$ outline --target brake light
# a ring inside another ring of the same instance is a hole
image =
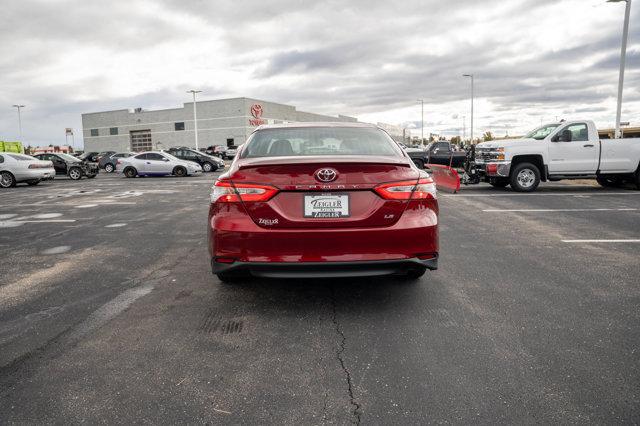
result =
[[[278,191],[278,189],[274,187],[266,185],[238,183],[234,185],[226,181],[215,181],[211,195],[211,202],[231,203],[234,202],[265,202],[272,198]]]
[[[437,199],[435,183],[431,177],[426,178],[422,178],[417,181],[413,180],[409,181],[403,181],[387,183],[379,185],[374,188],[375,192],[383,198],[391,200],[427,199]]]

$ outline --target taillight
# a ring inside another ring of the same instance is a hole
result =
[[[427,178],[422,178],[417,181],[413,180],[409,181],[403,181],[387,183],[376,186],[374,189],[382,198],[392,200],[426,199],[435,199],[437,198],[435,185],[433,179],[429,177]]]
[[[226,181],[216,181],[211,194],[211,202],[231,203],[234,202],[265,202],[272,198],[278,191],[278,189],[271,186],[256,184],[250,184],[238,183],[233,185]]]

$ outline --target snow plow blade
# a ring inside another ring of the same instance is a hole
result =
[[[437,189],[445,192],[456,193],[460,190],[460,176],[456,170],[448,166],[433,164],[428,164],[427,166],[435,182]]]

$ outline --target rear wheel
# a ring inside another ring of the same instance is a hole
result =
[[[0,187],[5,188],[13,187],[16,185],[16,181],[14,176],[9,172],[7,171],[2,171],[4,172],[0,172]]]
[[[235,283],[241,280],[243,277],[239,275],[235,274],[231,274],[222,272],[223,273],[218,273],[216,274],[219,280],[223,282],[230,283]]]
[[[137,176],[137,171],[135,168],[131,167],[126,167],[123,172],[126,178],[133,178]]]
[[[40,183],[40,179],[36,179],[34,180],[30,180],[26,182],[28,185],[33,186],[38,185],[36,184]]]
[[[187,172],[185,168],[183,167],[177,166],[179,167],[174,168],[173,173],[175,176],[179,177],[183,177],[187,175]]]
[[[623,179],[617,176],[597,176],[596,180],[602,187],[606,187],[610,188],[619,187],[623,184]]]
[[[108,163],[108,164],[105,165],[105,172],[109,173],[113,173],[115,170],[115,168],[113,164]]]
[[[532,192],[536,189],[540,182],[540,171],[534,164],[524,162],[526,163],[520,163],[513,167],[510,178],[510,184],[513,190],[520,192]]]
[[[77,180],[81,179],[82,175],[82,172],[80,168],[74,167],[70,169],[68,173],[69,178],[73,180]]]
[[[411,269],[406,273],[405,278],[410,280],[414,280],[419,278],[423,276],[426,272],[426,268],[424,269]]]
[[[489,182],[493,187],[498,188],[503,188],[509,185],[509,180],[505,178],[491,178]]]
[[[203,171],[206,172],[210,172],[214,170],[214,168],[213,164],[209,162],[206,162],[202,164]]]

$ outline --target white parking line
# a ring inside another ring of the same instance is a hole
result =
[[[640,243],[640,239],[580,239],[576,240],[561,240],[562,242],[569,243]]]
[[[636,211],[640,210],[636,208],[594,208],[592,209],[485,209],[481,211],[486,212],[583,212],[596,211],[594,212],[603,211]]]

